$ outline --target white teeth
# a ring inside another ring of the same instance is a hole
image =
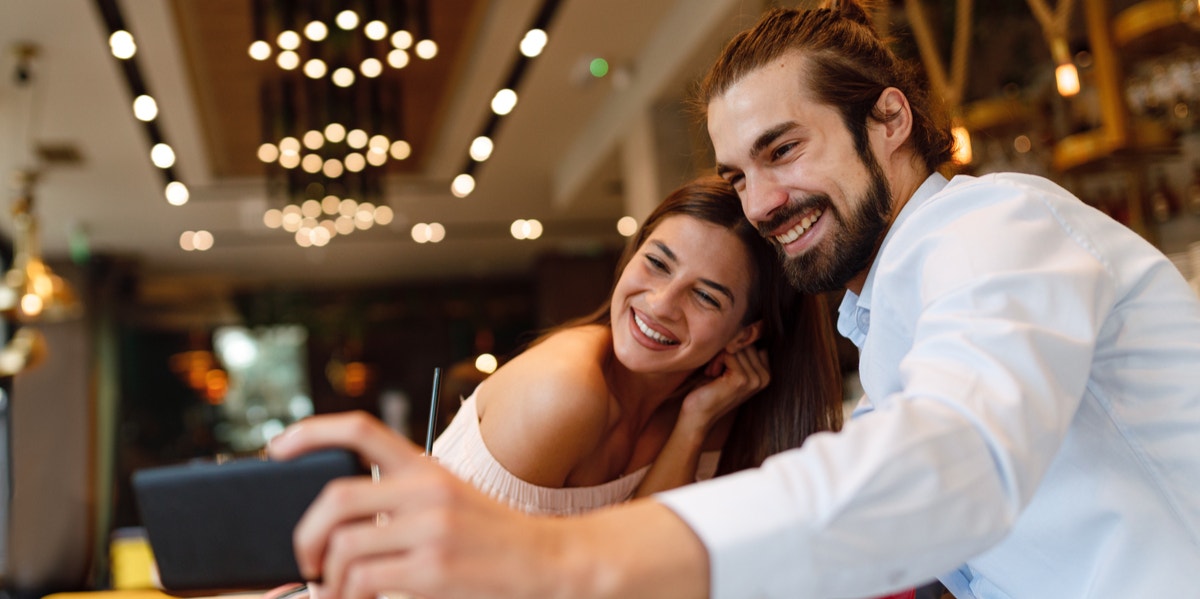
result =
[[[644,334],[658,342],[667,345],[674,345],[679,342],[670,339],[653,330],[634,313],[633,317],[636,325]]]
[[[812,225],[816,223],[823,214],[822,210],[801,220],[795,227],[782,234],[775,236],[775,240],[783,246],[794,241],[806,232]]]

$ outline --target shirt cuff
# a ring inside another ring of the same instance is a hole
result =
[[[803,542],[795,518],[798,511],[791,496],[777,478],[759,469],[752,469],[657,494],[655,498],[681,518],[701,540],[708,552],[710,567],[710,596],[714,599],[741,597],[785,597],[808,596],[805,583],[814,579],[805,575],[812,563],[808,551],[809,543]]]

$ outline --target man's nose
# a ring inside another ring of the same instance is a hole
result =
[[[772,179],[763,177],[752,179],[747,176],[742,198],[743,210],[748,220],[755,225],[769,221],[776,210],[788,203],[789,196],[787,190]]]

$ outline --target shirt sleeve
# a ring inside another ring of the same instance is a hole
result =
[[[1084,391],[1095,340],[1109,301],[1103,265],[1080,239],[1056,220],[1048,207],[1022,190],[1009,190],[998,197],[984,198],[960,213],[938,206],[928,222],[915,215],[877,267],[870,335],[861,365],[875,410],[848,423],[842,432],[811,436],[803,448],[778,455],[756,469],[656,496],[698,533],[710,555],[713,597],[867,596],[919,584],[951,570],[1001,540],[1029,500],[1065,436]]]

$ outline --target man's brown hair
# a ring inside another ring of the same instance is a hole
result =
[[[820,8],[809,10],[773,9],[764,14],[754,26],[731,39],[700,85],[697,101],[705,109],[714,98],[722,95],[749,73],[788,53],[800,52],[806,61],[805,78],[814,100],[838,109],[860,155],[867,153],[867,119],[884,122],[895,116],[880,113],[874,108],[880,95],[888,86],[898,88],[908,100],[914,118],[909,142],[931,173],[951,158],[954,143],[947,123],[928,93],[926,83],[919,68],[899,58],[873,28],[866,8],[858,2],[845,0],[827,0]]]

